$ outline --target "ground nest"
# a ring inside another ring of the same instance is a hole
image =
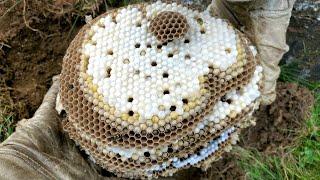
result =
[[[63,123],[64,129],[97,164],[121,177],[138,178],[170,176],[178,170],[193,167],[208,168],[212,162],[218,159],[236,143],[239,131],[253,123],[252,113],[259,107],[262,69],[255,57],[254,48],[246,37],[224,20],[203,12],[195,11],[177,3],[164,3],[157,1],[156,3],[135,5],[105,13],[83,27],[69,47],[64,58],[59,99],[68,116]]]
[[[30,23],[31,27],[38,29],[49,35],[44,39],[36,32],[28,28],[23,28],[18,24],[23,24],[23,19],[18,23],[12,23],[10,27],[5,24],[0,30],[11,28],[10,37],[5,41],[8,46],[2,46],[2,50],[0,57],[5,60],[0,62],[0,83],[1,89],[0,104],[5,106],[0,106],[1,110],[6,109],[8,113],[14,116],[15,121],[23,118],[27,118],[31,117],[40,104],[43,96],[51,84],[51,77],[61,71],[61,62],[70,41],[74,37],[75,33],[70,34],[69,30],[73,24],[68,24],[66,20],[58,20],[48,15],[45,19],[40,14],[41,20],[35,19]],[[290,144],[296,135],[283,130],[288,129],[294,132],[300,131],[302,127],[299,125],[304,123],[304,118],[312,101],[311,93],[305,89],[292,84],[282,83],[278,86],[277,90],[281,95],[273,105],[261,109],[256,113],[258,117],[264,117],[258,120],[257,125],[246,130],[244,135],[240,144],[243,147],[248,147],[252,148],[257,147],[259,151],[269,154],[274,154],[277,150],[279,146],[284,146]],[[239,167],[233,154],[226,154],[224,158],[212,164],[206,173],[196,168],[185,170],[175,176],[175,178],[182,178],[194,177],[197,179],[204,178],[217,179],[222,178],[243,179],[245,174]],[[309,23],[309,19],[305,21],[299,17],[299,22],[296,21],[296,15],[293,16],[293,24],[290,25],[288,41],[292,50],[286,56],[289,60],[291,56],[301,56],[302,42],[301,37],[306,38],[311,38],[316,31],[313,31],[314,27]],[[305,42],[307,50],[317,46],[312,45],[312,38]],[[21,17],[22,7],[20,3],[20,11],[13,11],[9,14],[17,14],[16,17]],[[75,32],[84,24],[84,20],[75,24]],[[310,25],[308,30],[304,30],[305,26],[303,23]],[[37,11],[33,11],[32,14],[37,14]],[[305,100],[310,98],[310,102]],[[25,87],[26,83],[30,86]]]

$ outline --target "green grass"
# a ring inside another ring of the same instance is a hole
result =
[[[296,62],[293,62],[289,64],[285,64],[280,66],[281,70],[281,73],[279,79],[280,80],[284,82],[292,82],[300,84],[302,86],[306,87],[311,90],[316,90],[320,88],[320,82],[310,82],[300,75],[300,71],[302,71],[298,68],[300,64]]]
[[[0,142],[2,142],[3,141],[13,133],[15,128],[15,124],[13,116],[13,110],[15,109],[13,101],[10,96],[9,92],[9,88],[5,86],[4,81],[5,80],[0,77]],[[18,105],[17,108],[19,107]]]
[[[282,179],[283,175],[282,168],[278,166],[280,166],[281,162],[280,158],[275,156],[273,157],[265,157],[259,152],[253,149],[248,150],[240,147],[235,147],[235,151],[240,154],[240,158],[238,162],[241,168],[246,172],[246,176],[250,179],[258,180],[259,179]]]
[[[1,112],[0,117],[0,142],[4,141],[6,139],[13,133],[15,128],[15,124],[13,120],[13,116],[9,115],[5,115],[4,113],[2,114]]]
[[[269,180],[295,179],[301,179],[305,180],[314,179],[320,179],[320,93],[315,91],[320,88],[319,83],[311,83],[297,75],[296,65],[286,65],[281,67],[282,70],[280,80],[287,82],[295,82],[308,88],[314,91],[315,95],[315,104],[312,111],[311,116],[305,123],[305,128],[302,128],[294,144],[284,147],[281,156],[276,156],[266,155],[253,149],[245,149],[238,147],[236,151],[240,154],[240,158],[238,162],[240,166],[246,173],[248,179],[258,180],[263,179]]]

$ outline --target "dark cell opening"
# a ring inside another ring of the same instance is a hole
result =
[[[148,152],[144,152],[144,156],[146,157],[150,157],[150,153]]]
[[[134,113],[131,109],[128,113],[129,116],[133,116],[134,114]]]
[[[182,99],[182,101],[185,105],[186,104],[188,103],[188,99]]]
[[[168,78],[169,74],[166,72],[163,73],[163,78]]]
[[[151,62],[151,66],[157,66],[157,62],[153,61]]]
[[[176,106],[171,106],[170,109],[170,111],[175,111],[176,110]]]
[[[128,100],[128,102],[133,102],[133,98],[131,97],[129,97]]]
[[[141,44],[140,46],[140,43],[136,43],[138,44],[135,44],[135,48],[140,48]]]

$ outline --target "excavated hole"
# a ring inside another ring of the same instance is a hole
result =
[[[188,104],[188,99],[184,98],[183,100],[182,98],[182,102],[185,104]]]
[[[113,68],[109,67],[108,66],[107,70],[106,74],[107,73],[106,77],[109,78],[111,77],[111,73],[112,69]]]
[[[157,66],[157,62],[153,61],[151,62],[151,66],[154,66],[152,67]]]
[[[128,100],[128,102],[133,102],[133,97],[129,97]]]
[[[169,76],[170,75],[166,72],[163,73],[163,78],[168,78]]]
[[[170,111],[175,111],[176,110],[176,106],[171,106],[170,109]]]
[[[141,44],[140,43],[136,43],[135,46],[135,48],[140,48]]]
[[[129,116],[133,116],[134,114],[134,113],[131,109],[128,113]]]
[[[144,152],[144,156],[146,157],[150,157],[150,153],[148,152]]]
[[[168,90],[164,90],[163,93],[164,95],[169,94],[170,94],[170,91]]]

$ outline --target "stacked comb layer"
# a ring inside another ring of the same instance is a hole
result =
[[[102,167],[122,177],[139,178],[148,177],[169,176],[178,170],[192,166],[207,168],[211,162],[220,158],[223,152],[230,150],[232,144],[236,143],[239,131],[253,122],[252,113],[259,106],[261,73],[262,69],[257,63],[254,56],[253,49],[245,37],[224,20],[212,16],[207,12],[200,12],[176,3],[164,3],[160,1],[150,4],[141,4],[111,11],[97,18],[82,28],[71,44],[64,58],[61,79],[60,95],[62,104],[67,113],[67,117],[64,121],[64,130]],[[171,29],[167,32],[157,26],[168,21]],[[169,23],[181,23],[176,26]],[[176,36],[176,32],[184,32]],[[162,21],[158,22],[159,17]]]

